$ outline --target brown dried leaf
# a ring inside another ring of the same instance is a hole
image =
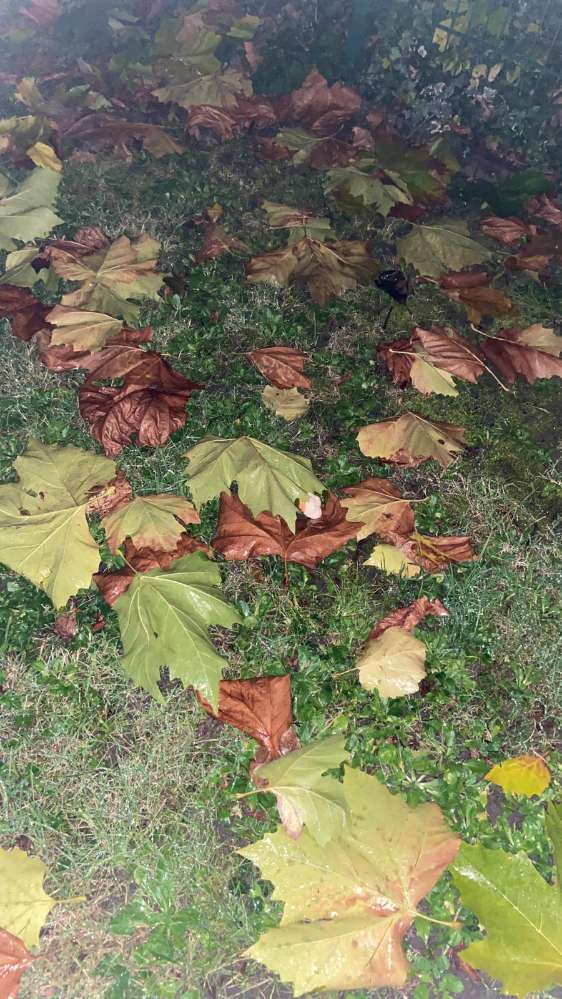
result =
[[[75,636],[78,630],[77,615],[77,611],[74,607],[69,612],[60,614],[57,616],[53,625],[53,630],[58,636],[64,640],[69,640]]]
[[[288,122],[305,126],[318,135],[326,135],[332,133],[345,122],[356,115],[361,105],[361,97],[356,91],[339,83],[329,86],[326,80],[315,68],[307,76],[302,86],[278,102],[280,120],[284,123]]]
[[[124,327],[119,334],[108,341],[111,345],[98,352],[82,351],[74,351],[70,345],[52,345],[52,333],[45,329],[39,331],[35,341],[38,347],[41,361],[52,371],[56,372],[79,369],[94,371],[98,365],[107,362],[107,351],[111,351],[114,357],[116,347],[137,348],[138,344],[148,341],[152,336],[152,327],[147,327],[143,330],[134,330]]]
[[[78,230],[73,240],[61,239],[50,240],[43,250],[43,255],[50,259],[50,253],[51,249],[58,249],[71,254],[76,257],[80,258],[92,254],[109,247],[110,241],[100,228],[94,227],[83,227]]]
[[[306,355],[294,348],[282,346],[276,346],[265,348],[259,348],[246,354],[247,358],[253,363],[269,382],[279,388],[288,388],[299,387],[305,389],[311,389],[311,381],[304,373],[304,366],[307,360]]]
[[[414,530],[414,511],[409,501],[403,499],[398,489],[385,478],[370,477],[357,486],[348,487],[343,490],[349,498],[344,498],[340,504],[347,509],[351,520],[361,522],[362,526],[357,535],[358,541],[374,533],[384,536],[389,530],[402,534],[407,534]]]
[[[492,362],[510,383],[514,383],[519,374],[530,383],[534,383],[537,378],[551,378],[557,376],[562,378],[562,361],[559,356],[562,352],[562,338],[556,335],[553,330],[540,324],[536,324],[524,329],[516,327],[500,330],[497,336],[488,336],[481,345],[482,352],[488,360]]]
[[[363,427],[357,435],[359,447],[363,454],[401,465],[414,466],[432,457],[446,469],[457,455],[464,451],[465,439],[465,428],[443,422],[431,421],[414,413],[409,412],[401,416]]]
[[[141,142],[144,150],[159,158],[169,154],[181,154],[185,148],[177,143],[165,129],[156,124],[140,122],[131,122],[107,113],[92,113],[81,118],[63,133],[65,138],[78,139],[96,149],[111,144],[113,151],[129,160],[133,159],[130,144],[133,140]]]
[[[304,396],[297,388],[281,389],[271,385],[267,385],[262,391],[261,398],[264,405],[278,416],[288,421],[295,420],[306,413],[310,404],[310,399]]]
[[[465,308],[469,321],[476,324],[480,322],[483,316],[503,316],[512,313],[515,309],[512,301],[499,289],[483,286],[475,286],[457,290],[446,291],[447,296],[452,300],[457,302]]]
[[[439,281],[440,287],[445,290],[452,290],[469,288],[473,288],[489,284],[491,279],[487,272],[483,271],[458,271],[447,274],[441,277]]]
[[[201,705],[207,713],[224,724],[229,724],[239,729],[257,741],[261,747],[256,762],[263,763],[284,755],[298,748],[299,741],[292,727],[291,682],[290,675],[286,674],[282,676],[262,677],[249,679],[220,682],[218,711],[214,711],[210,704],[198,692],[197,696]]]
[[[511,245],[518,242],[522,239],[536,235],[537,229],[535,225],[523,223],[520,219],[514,218],[507,218],[491,216],[482,220],[480,224],[480,229],[484,234],[493,238],[505,245]]]
[[[439,326],[433,326],[430,331],[416,326],[412,339],[422,345],[424,359],[429,363],[461,379],[475,383],[485,370],[485,366],[478,356],[478,350],[461,336],[452,330]]]
[[[472,548],[470,538],[465,536],[455,536],[431,537],[415,531],[408,536],[400,535],[395,532],[388,532],[384,539],[389,543],[393,544],[407,557],[408,561],[419,566],[428,573],[438,572],[448,567],[449,565],[473,560],[477,557]]]
[[[242,253],[247,254],[251,252],[248,246],[240,240],[227,234],[223,226],[217,223],[212,223],[206,227],[203,245],[197,253],[195,257],[197,264],[207,260],[215,258],[225,253]]]
[[[368,635],[368,640],[374,639],[390,628],[398,627],[404,630],[411,631],[428,615],[443,617],[450,615],[438,597],[430,601],[426,596],[422,596],[405,607],[398,608],[387,615],[377,623]]]
[[[545,193],[534,197],[527,202],[525,209],[527,214],[540,219],[558,227],[562,227],[562,210]]]
[[[174,551],[166,551],[147,549],[137,549],[132,541],[125,541],[124,554],[127,564],[124,568],[119,570],[94,574],[93,579],[101,593],[104,600],[111,605],[128,589],[136,573],[143,573],[156,568],[169,569],[173,562],[182,557],[197,551],[203,551],[209,558],[213,558],[213,552],[206,544],[184,533]]]
[[[12,334],[22,340],[28,341],[41,329],[45,326],[45,318],[51,307],[42,305],[31,293],[28,289],[7,284],[0,286],[0,318],[9,317],[11,321]]]
[[[371,280],[377,272],[378,266],[370,256],[366,243],[357,241],[339,241],[328,245],[307,236],[287,247],[254,257],[249,263],[247,269],[247,278],[250,283],[268,283],[284,286],[292,279],[307,286],[313,300],[320,305],[325,305],[330,299]]]
[[[0,999],[17,999],[17,996],[21,978],[25,971],[36,959],[28,950],[20,939],[4,929],[0,929]]]
[[[346,512],[335,496],[329,496],[324,506],[322,517],[317,519],[298,517],[296,534],[291,531],[282,518],[265,512],[254,518],[249,508],[243,504],[237,496],[223,491],[221,495],[218,529],[211,545],[229,560],[243,560],[264,555],[277,555],[287,562],[293,561],[314,569],[318,562],[343,546],[356,536],[360,525],[346,520]]]
[[[130,502],[133,496],[132,488],[125,475],[120,469],[114,480],[97,492],[89,499],[86,510],[87,514],[104,517],[126,504]]]

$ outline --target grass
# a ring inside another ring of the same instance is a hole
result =
[[[173,270],[175,297],[146,313],[155,328],[155,345],[182,371],[207,386],[190,401],[187,425],[162,449],[127,448],[119,461],[136,491],[184,491],[186,450],[205,434],[248,434],[313,458],[315,472],[334,490],[373,474],[389,475],[416,503],[419,528],[430,533],[471,534],[480,559],[435,576],[407,582],[363,567],[373,539],[331,555],[314,571],[290,564],[288,587],[278,559],[221,564],[225,591],[245,615],[246,628],[216,638],[228,660],[227,676],[292,673],[295,718],[303,743],[329,732],[344,732],[355,765],[377,774],[411,803],[434,800],[463,838],[530,854],[545,876],[551,871],[541,801],[509,798],[482,780],[489,767],[508,756],[532,752],[546,756],[555,778],[545,800],[559,787],[562,759],[557,738],[561,689],[555,654],[560,647],[560,551],[554,529],[561,502],[554,455],[560,388],[546,381],[505,393],[486,375],[478,386],[463,385],[458,398],[427,398],[394,388],[376,358],[376,346],[412,324],[464,323],[463,314],[430,286],[421,285],[383,331],[384,296],[371,286],[319,309],[304,294],[245,285],[240,262],[229,257],[201,267],[192,264],[201,236],[192,219],[214,200],[224,205],[227,228],[257,249],[281,242],[266,229],[259,203],[264,196],[326,210],[316,172],[250,160],[242,143],[156,162],[141,156],[127,170],[109,160],[65,167],[59,210],[69,236],[79,224],[99,225],[113,236],[147,230],[162,239],[165,268]],[[0,576],[0,617],[4,628],[0,699],[2,733],[0,844],[28,846],[49,865],[48,889],[59,899],[85,894],[86,903],[56,906],[44,933],[41,957],[23,979],[21,999],[180,999],[290,996],[266,970],[239,956],[280,915],[269,888],[234,851],[275,825],[275,805],[267,795],[235,796],[251,789],[247,770],[255,746],[202,714],[190,694],[163,677],[164,708],[131,687],[120,668],[116,618],[93,591],[78,597],[80,632],[66,645],[52,633],[54,614],[47,600],[26,581],[4,570]],[[0,471],[4,478],[32,433],[48,442],[96,448],[76,408],[81,375],[49,375],[29,347],[3,330],[1,342],[5,381],[0,388]],[[428,646],[428,675],[419,695],[386,702],[361,688],[350,667],[373,622],[423,593],[442,598],[451,615],[446,622],[429,619],[418,631]],[[362,457],[354,440],[358,427],[407,409],[467,427],[470,449],[447,473],[427,464],[411,470],[394,470]],[[275,343],[294,345],[308,352],[316,396],[306,417],[286,425],[261,405],[262,376],[245,360],[245,350]],[[473,938],[477,927],[469,913],[462,931],[416,927],[407,940],[414,978],[404,993],[420,999],[470,993],[471,984],[455,962],[455,948]],[[523,324],[562,315],[562,293],[516,277],[511,291]],[[428,912],[438,920],[458,912],[458,897],[445,877],[427,899]],[[368,219],[346,220],[334,209],[335,228],[344,235],[372,235]],[[198,535],[210,541],[216,522],[216,503],[204,508]],[[101,634],[90,629],[101,612],[107,621]]]

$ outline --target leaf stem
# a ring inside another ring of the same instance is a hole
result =
[[[449,928],[454,929],[458,929],[463,925],[458,921],[447,921],[436,919],[427,915],[423,913],[418,910],[415,910],[415,918],[421,918],[434,924],[443,926]]]
[[[55,899],[57,905],[58,904],[73,905],[82,903],[87,901],[87,896],[74,896],[67,898],[59,899]]]

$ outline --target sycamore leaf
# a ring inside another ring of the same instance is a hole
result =
[[[223,660],[209,639],[208,629],[212,624],[229,628],[242,621],[240,614],[220,592],[220,569],[199,552],[178,559],[167,571],[158,569],[136,574],[128,589],[113,604],[118,615],[124,652],[123,667],[137,686],[141,686],[159,701],[164,701],[158,687],[161,667],[168,667],[171,679],[180,679],[184,686],[193,685],[215,709],[218,705],[219,683]]]
[[[228,560],[241,560],[266,555],[276,555],[283,558],[285,562],[295,562],[314,568],[318,562],[343,546],[355,537],[359,524],[348,522],[344,510],[336,497],[329,495],[324,507],[320,509],[320,516],[314,516],[307,521],[300,515],[297,521],[295,534],[289,529],[281,517],[264,512],[253,519],[250,509],[241,502],[239,497],[228,492],[222,492],[219,519],[216,535],[212,542],[214,548],[222,553]]]
[[[378,265],[370,256],[366,243],[357,241],[338,241],[327,245],[309,237],[305,237],[287,247],[254,257],[249,263],[247,269],[247,278],[250,283],[270,283],[286,287],[291,279],[306,285],[314,301],[324,306],[330,299],[371,280],[378,272]]]
[[[464,843],[451,868],[453,880],[465,905],[474,910],[487,935],[461,952],[463,960],[501,982],[504,992],[520,997],[562,984],[562,897],[555,886],[549,885],[540,875],[528,857],[522,853],[512,855],[502,851]]]
[[[144,234],[132,243],[126,236],[119,237],[111,246],[92,255],[79,258],[74,254],[57,248],[51,248],[50,259],[56,273],[67,280],[82,283],[80,288],[63,296],[61,304],[77,308],[84,308],[122,318],[132,323],[138,316],[139,306],[129,300],[148,298],[159,301],[158,291],[162,284],[162,275],[155,270],[156,260],[160,247],[159,242]]]
[[[216,711],[198,694],[198,699],[204,709],[222,723],[232,725],[249,735],[258,742],[260,747],[255,757],[256,763],[263,763],[287,754],[299,746],[298,739],[292,727],[291,678],[289,674],[279,676],[261,677],[241,680],[221,681],[219,687],[219,703]]]
[[[333,778],[322,776],[326,770],[338,767],[341,762],[349,760],[349,754],[345,748],[345,738],[341,736],[330,736],[286,755],[270,763],[257,767],[254,773],[254,780],[260,790],[272,792],[276,797],[279,813],[284,829],[290,837],[297,838],[305,825],[309,833],[319,844],[324,845],[330,840],[341,835],[348,817],[348,812],[341,783]]]
[[[443,159],[433,155],[429,148],[414,149],[394,140],[383,139],[375,142],[376,160],[390,176],[398,175],[400,182],[410,193],[417,202],[440,202],[446,200],[445,192],[451,171],[460,169],[458,165],[446,150]]]
[[[308,409],[310,405],[310,399],[306,398],[297,388],[283,389],[270,385],[264,388],[261,394],[262,401],[266,407],[271,410],[277,415],[288,421],[291,421],[303,415]]]
[[[0,999],[17,999],[18,990],[21,978],[24,972],[35,959],[19,938],[0,928]]]
[[[392,545],[386,544],[380,544],[375,547],[364,564],[378,568],[387,573],[402,576],[405,578],[414,578],[422,573],[419,565],[409,560],[404,553]]]
[[[412,264],[421,275],[433,277],[439,277],[448,270],[457,270],[488,260],[493,255],[485,247],[470,238],[467,224],[454,219],[448,219],[441,225],[414,225],[410,233],[398,241],[399,254],[408,264]]]
[[[415,346],[414,351],[418,356],[413,361],[410,371],[411,384],[422,394],[437,394],[455,397],[459,394],[451,374],[431,363],[423,352],[423,348]]]
[[[416,414],[410,412],[401,416],[362,428],[357,435],[359,447],[363,454],[370,457],[377,457],[400,465],[415,465],[430,458],[434,459],[446,469],[464,448],[464,429],[452,424],[432,422]]]
[[[480,229],[484,234],[493,238],[505,245],[511,245],[520,241],[524,238],[535,236],[537,232],[536,226],[524,223],[516,218],[493,216],[483,219],[480,223]]]
[[[267,348],[258,348],[246,355],[270,383],[279,388],[289,388],[298,387],[310,390],[311,384],[310,380],[304,373],[304,366],[307,360],[306,356],[294,348],[282,346],[275,346]]]
[[[556,335],[553,330],[540,324],[536,324],[524,329],[517,328],[503,329],[495,336],[487,336],[481,347],[482,352],[500,371],[509,383],[514,383],[519,374],[532,384],[539,378],[562,377],[562,360],[558,358],[562,351],[562,338]]]
[[[196,262],[200,263],[210,259],[213,259],[225,253],[241,253],[248,254],[250,251],[247,245],[237,238],[230,235],[225,231],[224,227],[216,222],[212,222],[206,227],[204,241],[200,249],[196,255]]]
[[[308,210],[295,208],[265,200],[261,206],[268,216],[268,223],[271,228],[287,228],[291,233],[288,243],[294,243],[306,236],[318,241],[322,242],[334,235],[329,218],[315,216],[314,212]]]
[[[386,479],[373,477],[367,479],[358,486],[344,488],[348,498],[341,499],[341,505],[349,510],[349,520],[358,521],[363,525],[357,535],[357,539],[361,540],[374,533],[383,534],[390,530],[404,534],[414,530],[414,511],[409,501],[402,498],[398,489]]]
[[[18,848],[7,850],[0,848],[0,927],[17,937],[29,948],[39,946],[39,933],[50,911],[58,903],[43,890],[43,881],[47,871],[46,866],[39,857],[32,857]]]
[[[102,313],[85,311],[58,305],[46,315],[47,322],[55,328],[50,341],[53,345],[69,344],[77,351],[95,351],[100,349],[123,328],[123,321]]]
[[[5,271],[0,277],[0,285],[4,284],[13,285],[19,287],[33,288],[37,282],[43,281],[50,291],[57,290],[58,280],[48,268],[41,268],[38,272],[33,265],[38,259],[40,255],[36,246],[28,245],[19,250],[15,250],[7,254],[5,262]]]
[[[434,537],[422,534],[416,531],[406,536],[389,530],[384,539],[393,543],[406,557],[410,562],[420,566],[425,572],[434,573],[446,568],[451,564],[474,560],[476,556],[471,545],[470,538],[465,536],[454,536]]]
[[[501,787],[505,791],[512,794],[529,797],[542,794],[551,783],[551,774],[543,759],[532,755],[524,755],[519,757],[508,759],[490,769],[484,778]]]
[[[127,159],[133,159],[129,145],[132,140],[141,141],[143,149],[158,158],[171,154],[181,154],[185,148],[177,143],[166,130],[157,124],[142,122],[132,122],[104,113],[94,113],[81,118],[65,132],[65,138],[78,139],[96,149],[111,144],[115,153],[123,155]]]
[[[122,569],[107,571],[95,574],[93,579],[103,598],[109,605],[113,605],[120,595],[126,593],[137,573],[145,573],[152,569],[170,569],[173,564],[184,556],[197,552],[204,552],[208,558],[213,558],[213,552],[206,544],[184,532],[175,547],[172,551],[150,548],[137,548],[129,538],[124,542],[123,557],[127,562]]]
[[[152,91],[155,97],[162,103],[173,103],[187,109],[197,105],[205,105],[229,108],[236,108],[240,96],[252,96],[253,90],[250,79],[237,70],[230,68],[206,75],[195,75],[181,67],[177,72],[173,73],[168,84]]]
[[[53,148],[49,144],[38,141],[27,149],[27,155],[36,166],[49,169],[59,173],[62,172],[63,164],[56,154]]]
[[[51,169],[35,168],[25,179],[16,191],[0,196],[0,249],[14,250],[16,246],[14,239],[24,242],[48,235],[54,227],[63,221],[52,211],[61,175]]]
[[[417,692],[422,679],[427,675],[424,666],[426,655],[425,644],[401,627],[390,627],[377,637],[369,640],[357,661],[360,684],[368,690],[377,689],[381,697],[393,698]]]
[[[336,131],[344,121],[354,117],[361,107],[361,96],[351,88],[338,83],[330,87],[325,78],[314,68],[308,75],[300,88],[290,93],[283,111],[283,120],[309,128],[318,135],[323,136]]]
[[[13,335],[28,342],[45,324],[45,318],[50,307],[42,305],[27,289],[6,284],[0,287],[0,317],[10,316]]]
[[[479,324],[483,316],[505,316],[516,310],[512,301],[499,289],[480,285],[462,287],[457,290],[447,290],[446,293],[449,298],[463,306],[471,323]]]
[[[406,631],[410,631],[414,628],[428,615],[441,617],[448,616],[448,612],[441,601],[437,598],[429,600],[426,596],[422,596],[405,607],[398,608],[392,611],[376,624],[369,634],[368,640],[377,638],[390,628],[399,628]]]
[[[24,576],[47,593],[56,608],[64,606],[69,598],[80,589],[89,587],[93,573],[97,570],[100,559],[98,547],[90,535],[86,518],[86,510],[89,494],[94,488],[104,485],[115,477],[115,464],[110,460],[72,446],[62,447],[47,445],[31,438],[25,453],[16,459],[14,467],[19,477],[19,483],[0,486],[0,558],[5,565]]]
[[[102,525],[106,533],[108,546],[112,552],[116,553],[126,538],[131,538],[137,548],[150,548],[173,551],[183,533],[183,524],[200,523],[200,518],[191,503],[183,497],[170,494],[156,494],[136,497],[103,518]]]
[[[458,850],[459,840],[449,832],[438,807],[432,803],[410,808],[402,799],[391,794],[376,778],[346,767],[342,789],[349,817],[340,837],[321,847],[305,828],[297,840],[293,840],[281,829],[239,852],[260,867],[262,876],[275,883],[273,898],[285,903],[280,927],[266,931],[246,955],[262,962],[293,986],[296,997],[308,992],[401,986],[405,984],[410,969],[401,941],[418,914],[416,905],[430,891]]]
[[[395,183],[385,182],[377,176],[367,172],[355,165],[344,167],[335,168],[328,171],[328,182],[325,189],[327,193],[333,193],[338,203],[342,208],[367,207],[373,206],[379,213],[386,217],[391,209],[397,204],[413,204],[413,199],[405,186],[400,184],[398,177]]]
[[[297,512],[295,503],[310,492],[323,493],[324,486],[313,473],[310,460],[301,456],[281,451],[250,437],[227,439],[210,437],[204,439],[187,452],[186,456],[189,460],[188,483],[196,508],[230,488],[232,482],[236,481],[241,502],[246,504],[256,516],[264,511],[281,516],[289,527],[294,530]]]
[[[427,363],[453,375],[458,378],[475,383],[485,370],[485,366],[479,356],[476,348],[457,333],[449,329],[439,326],[433,326],[430,331],[418,327],[414,329],[413,339],[416,343],[416,350],[420,349],[420,355]]]

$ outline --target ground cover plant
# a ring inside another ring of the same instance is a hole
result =
[[[1,319],[0,568],[1,641],[0,996],[137,999],[328,994],[428,997],[553,994],[562,983],[562,812],[560,802],[560,584],[558,442],[562,374],[558,93],[547,65],[529,100],[548,127],[538,149],[516,115],[532,70],[522,57],[518,78],[505,53],[510,30],[519,38],[521,10],[510,28],[499,6],[475,24],[465,9],[416,18],[415,35],[405,39],[400,3],[378,52],[376,37],[352,59],[363,5],[328,4],[311,23],[308,8],[231,2],[98,4],[34,0],[4,10],[0,185]],[[430,67],[450,88],[438,115],[424,91]],[[494,113],[496,99],[511,99],[516,126],[507,134]],[[473,62],[475,38],[487,38],[486,64]],[[529,21],[544,39],[549,24]]]

